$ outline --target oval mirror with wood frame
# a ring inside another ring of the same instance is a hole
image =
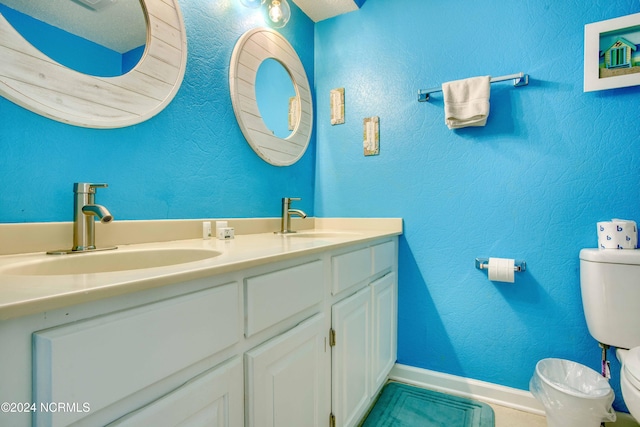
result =
[[[187,56],[187,42],[183,18],[176,0],[157,1],[153,0],[139,0],[144,13],[147,27],[147,38],[142,58],[131,70],[122,75],[110,77],[90,75],[73,70],[53,60],[32,45],[0,14],[0,95],[25,108],[48,118],[72,125],[91,128],[118,128],[133,125],[147,120],[160,112],[171,102],[181,85],[185,72]]]
[[[279,32],[266,28],[257,28],[248,31],[239,38],[232,55],[229,80],[232,104],[237,121],[245,138],[254,151],[265,161],[276,166],[288,166],[294,164],[304,155],[311,137],[313,121],[313,110],[311,92],[307,76],[301,61],[291,44]],[[260,110],[268,107],[258,106],[256,98],[256,76],[261,64],[270,57],[282,65],[290,76],[296,94],[289,104],[289,120],[292,131],[286,138],[277,137],[265,124]]]
[[[76,0],[52,0],[36,2],[29,0],[0,0],[0,12],[13,28],[17,30],[23,38],[51,59],[67,67],[85,74],[106,77],[111,77],[126,74],[140,61],[145,48],[148,30],[146,19],[140,0]]]

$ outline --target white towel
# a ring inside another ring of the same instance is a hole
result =
[[[443,83],[442,88],[444,98],[445,122],[450,129],[455,129],[470,126],[485,126],[489,112],[490,84],[490,76],[482,76]]]

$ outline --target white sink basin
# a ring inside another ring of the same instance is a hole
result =
[[[142,269],[175,265],[218,257],[222,252],[207,249],[191,248],[165,248],[163,249],[117,250],[89,253],[62,255],[50,255],[45,258],[17,264],[11,264],[0,268],[0,274],[11,275],[61,275],[88,274]]]
[[[356,236],[360,234],[355,232],[337,231],[315,231],[312,230],[308,231],[301,231],[294,233],[283,235],[289,238],[291,237],[296,238],[326,238],[345,237]]]

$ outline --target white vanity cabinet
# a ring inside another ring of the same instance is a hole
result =
[[[326,322],[327,316],[322,312],[326,286],[323,260],[317,259],[309,262],[262,274],[245,279],[246,337],[250,337],[278,324],[287,323],[287,319],[312,316],[284,332],[249,350],[245,355],[247,408],[246,427],[314,426],[322,425],[330,411],[327,384],[329,379],[325,377],[330,365],[330,354],[325,345],[327,333]]]
[[[247,415],[247,427],[271,427],[296,426],[315,427],[326,426],[327,416],[330,412],[327,385],[330,379],[327,375],[330,361],[329,354],[325,346],[326,331],[324,327],[325,314],[319,313],[284,334],[274,338],[246,353]]]
[[[396,359],[397,329],[397,282],[395,268],[395,242],[388,242],[365,249],[333,257],[333,289],[343,290],[356,289],[355,293],[335,303],[332,307],[332,326],[331,333],[332,355],[332,416],[336,427],[351,427],[357,425],[372,403],[387,377]],[[350,271],[348,261],[357,260],[359,268],[365,268],[369,273],[363,281],[362,276]]]
[[[31,315],[0,321],[0,402],[32,403],[34,409],[0,413],[0,426],[140,426],[291,427],[354,426],[363,417],[396,360],[397,237],[389,236],[292,255],[276,262],[251,264],[246,268]],[[41,405],[65,405],[63,411],[54,406],[42,411]]]

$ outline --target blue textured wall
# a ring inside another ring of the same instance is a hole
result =
[[[317,173],[316,184],[316,215],[404,217],[405,233],[400,242],[399,309],[399,362],[527,390],[536,362],[545,357],[567,358],[599,369],[600,351],[585,327],[579,287],[579,249],[596,246],[596,222],[618,217],[640,220],[640,87],[583,94],[583,25],[640,11],[637,1],[619,0],[604,2],[524,0],[520,2],[463,0],[444,2],[417,0],[367,0],[360,10],[316,24]],[[442,94],[434,94],[430,103],[417,103],[417,91],[452,80],[481,75],[504,75],[524,71],[532,76],[528,87],[514,88],[508,83],[494,84],[491,89],[491,113],[486,127],[449,131],[444,123]],[[474,258],[492,256],[527,260],[527,273],[518,274],[515,284],[489,282],[485,272],[474,269]],[[380,156],[362,156],[362,119],[374,115],[380,116]],[[329,90],[344,86],[346,93],[346,124],[331,127],[329,117]],[[614,364],[614,384],[617,390],[619,366]]]
[[[236,122],[229,95],[228,74],[231,53],[238,38],[248,29],[264,25],[259,12],[242,7],[238,0],[180,2],[188,38],[188,61],[184,81],[177,95],[167,108],[150,120],[135,126],[112,130],[95,130],[66,125],[38,116],[0,97],[0,222],[67,221],[72,220],[72,184],[77,181],[108,182],[111,188],[99,191],[98,200],[109,208],[117,219],[153,219],[219,217],[276,217],[280,215],[280,198],[287,196],[303,197],[298,206],[309,214],[313,213],[315,154],[315,137],[303,158],[293,166],[281,168],[267,164],[254,153],[246,142]],[[292,21],[281,32],[290,40],[305,66],[309,79],[313,82],[313,62],[314,24],[292,3]]]

